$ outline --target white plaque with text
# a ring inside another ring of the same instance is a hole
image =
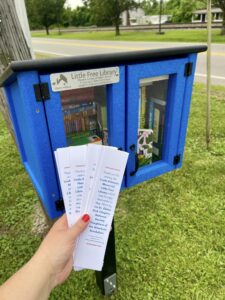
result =
[[[110,84],[118,83],[120,78],[119,67],[111,67],[107,68],[101,68],[97,69],[83,70],[71,72],[58,73],[50,74],[50,79],[53,92],[58,92],[68,90],[82,88],[98,86]]]

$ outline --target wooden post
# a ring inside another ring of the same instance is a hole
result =
[[[20,60],[28,60],[34,57],[32,50],[31,42],[29,34],[28,22],[24,19],[26,15],[24,0],[7,0],[2,1],[0,0],[0,76],[4,71],[7,67],[11,61]],[[8,110],[7,103],[2,89],[0,89],[0,109],[3,114],[5,120],[8,128],[11,134],[15,141],[14,131]],[[53,223],[47,216],[42,206],[40,206],[42,211],[45,222],[50,229]],[[20,18],[23,22],[23,30],[20,22],[16,8],[20,5]]]
[[[163,0],[160,0],[159,7],[159,32],[158,30],[157,34],[164,34],[164,32],[162,32],[162,12],[163,4]]]
[[[208,42],[207,61],[207,100],[206,119],[206,146],[208,150],[209,150],[211,138],[211,0],[208,0],[207,3],[207,28]]]
[[[13,0],[9,0],[5,1],[0,1],[0,76],[11,61],[16,60],[20,60],[31,59],[32,57],[21,27],[17,14],[14,2]],[[0,90],[0,109],[6,121],[7,126],[14,138],[13,129],[11,123],[10,118],[7,107],[7,103],[2,90]]]

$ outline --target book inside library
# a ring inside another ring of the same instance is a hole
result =
[[[167,99],[168,87],[169,75],[164,76],[149,78],[141,79],[139,87],[140,91],[139,110],[138,140],[138,161],[139,167],[145,166],[162,159],[163,149],[163,139],[165,123],[165,119]]]
[[[107,116],[107,95],[106,86],[97,86],[95,87],[91,87],[62,91],[61,94],[62,108],[64,119],[64,124],[67,142],[67,146],[82,145],[89,143],[108,145]]]

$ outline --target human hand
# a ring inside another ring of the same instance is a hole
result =
[[[85,230],[90,220],[90,215],[86,214],[76,222],[73,226],[69,228],[68,225],[65,213],[52,227],[43,241],[33,259],[41,260],[42,264],[44,261],[45,270],[49,272],[50,278],[50,289],[52,289],[56,286],[64,282],[68,277],[71,272],[73,264],[73,253],[75,245],[75,242],[80,233]]]
[[[66,280],[72,270],[73,260],[73,253],[76,239],[82,231],[84,231],[88,224],[90,219],[89,215],[85,214],[72,227],[68,228],[68,225],[66,215],[63,215],[53,226],[41,244],[38,250],[32,258],[17,272],[4,283],[0,288],[0,298],[4,300],[13,300],[15,299],[20,300],[29,299],[36,300],[38,299],[47,300],[53,288]]]

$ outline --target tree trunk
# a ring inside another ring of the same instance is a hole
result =
[[[21,27],[15,7],[13,0],[9,0],[5,1],[0,1],[1,22],[0,52],[0,76],[11,61],[16,60],[20,60],[31,59],[32,57]],[[7,102],[4,96],[3,90],[0,88],[0,110],[2,113],[8,127],[13,137],[14,137],[14,134],[10,116],[8,112]]]
[[[58,26],[58,35],[61,35],[61,28],[59,23]]]
[[[45,26],[47,36],[48,34],[49,36],[49,27],[47,26]]]
[[[120,36],[120,26],[119,22],[116,22],[115,27],[115,34],[116,36]]]

